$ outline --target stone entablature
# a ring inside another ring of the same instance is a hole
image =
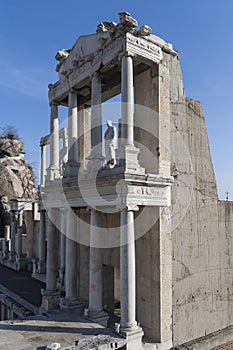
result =
[[[170,206],[170,186],[172,185],[173,181],[172,177],[168,177],[154,176],[148,179],[147,176],[124,175],[119,173],[118,175],[112,175],[111,178],[103,175],[96,178],[89,176],[81,177],[78,181],[71,178],[55,180],[51,184],[42,195],[42,199],[46,205],[47,208],[59,208],[63,206],[80,208],[89,206],[98,207],[110,206],[119,210],[124,207],[132,207],[136,205],[141,206]]]
[[[67,96],[67,92],[71,88],[76,88],[81,96],[83,93],[82,88],[89,84],[90,77],[104,65],[103,75],[113,67],[113,62],[117,63],[120,54],[126,51],[131,55],[135,55],[135,65],[141,62],[149,65],[154,62],[159,63],[163,58],[163,51],[176,55],[178,54],[172,49],[172,45],[166,43],[162,40],[154,35],[150,34],[151,30],[148,26],[143,26],[137,31],[128,24],[133,19],[128,15],[128,20],[115,26],[104,26],[105,29],[102,33],[97,30],[97,34],[81,37],[71,50],[62,50],[58,51],[56,58],[59,62],[57,69],[60,79],[55,83],[49,85],[49,100],[51,104],[53,101],[62,102]],[[84,44],[84,38],[86,41]]]

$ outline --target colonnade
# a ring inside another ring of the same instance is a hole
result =
[[[79,227],[74,213],[71,208],[67,209],[62,208],[58,209],[50,209],[48,213],[47,254],[46,283],[46,289],[43,294],[45,298],[54,300],[57,289],[57,274],[58,270],[61,278],[65,277],[64,281],[66,294],[59,306],[64,307],[78,307],[81,311],[81,304],[78,298],[77,282],[77,236]],[[120,237],[121,235],[120,259],[121,305],[121,329],[125,332],[137,329],[137,324],[135,316],[136,303],[135,294],[136,285],[135,280],[135,249],[134,226],[134,208],[124,208],[120,213],[121,218]],[[106,317],[102,303],[102,249],[92,245],[96,231],[100,225],[100,216],[97,210],[91,208],[90,249],[90,269],[88,318],[98,321],[103,321]],[[126,154],[130,148],[134,148],[133,119],[134,115],[133,86],[133,57],[126,51],[122,56],[122,74],[121,79],[122,105],[122,132],[121,153],[127,162]],[[91,77],[92,92],[91,97],[91,148],[90,161],[95,167],[96,161],[103,161],[102,146],[101,75],[96,71]],[[66,176],[74,176],[78,167],[77,138],[78,112],[77,99],[77,92],[72,88],[68,95],[68,161],[66,167],[67,171]],[[51,102],[50,127],[51,136],[50,147],[50,163],[48,180],[56,180],[59,176],[59,142],[58,103]],[[54,224],[56,220],[56,210],[61,210],[60,235],[60,266],[58,266],[56,249],[54,245],[57,238],[57,230]],[[44,241],[45,237],[44,212],[42,212],[39,246],[39,258],[41,262],[45,261]],[[42,179],[44,179],[44,161],[42,158]],[[54,306],[53,301],[50,306]]]

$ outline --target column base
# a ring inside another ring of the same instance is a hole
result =
[[[18,271],[23,270],[25,270],[27,266],[28,262],[28,261],[25,254],[20,254],[22,255],[16,255],[16,261],[17,269]]]
[[[122,167],[124,173],[131,173],[143,175],[145,174],[145,168],[142,168],[139,163],[138,159],[138,155],[141,151],[139,149],[132,145],[121,145],[117,152],[117,156],[119,159],[119,167]]]
[[[60,305],[61,309],[63,309],[74,310],[77,315],[82,315],[83,311],[83,305],[80,301],[79,299],[69,298],[65,298],[61,300]]]
[[[60,172],[58,168],[56,167],[50,167],[49,170],[47,177],[46,175],[46,180],[52,181],[60,178]]]
[[[11,262],[11,263],[15,262],[16,258],[16,253],[14,252],[10,252],[9,258],[9,262]]]
[[[38,262],[37,269],[37,273],[42,274],[44,274],[46,271],[46,263],[44,262]]]
[[[48,312],[59,308],[60,296],[60,292],[58,291],[54,291],[42,290],[42,303],[39,311],[40,313],[40,314],[44,312]]]
[[[66,269],[62,268],[60,269],[59,270],[59,276],[57,282],[57,286],[59,290],[63,291],[64,289],[64,284],[65,270]]]
[[[128,350],[133,350],[137,349],[138,350],[143,349],[142,344],[142,338],[144,334],[143,329],[137,326],[133,328],[135,329],[129,330],[120,329],[120,335],[124,338],[125,338],[127,342],[125,346],[125,349]]]
[[[98,312],[92,311],[88,311],[87,317],[86,315],[83,315],[83,317],[91,321],[92,322],[97,323],[105,327],[107,327],[109,318],[109,316],[106,312],[102,310],[103,311]]]
[[[79,172],[80,167],[80,163],[79,163],[75,161],[68,161],[64,166],[64,171],[63,176],[64,178],[71,177],[77,177]]]
[[[33,268],[32,275],[35,275],[37,272],[37,259],[33,259],[31,260],[32,262],[32,266]]]
[[[4,260],[8,260],[9,258],[9,252],[7,251],[6,250],[3,254],[3,258]]]
[[[146,349],[151,350],[149,349],[154,350],[169,350],[173,348],[173,344],[171,339],[170,341],[159,343],[155,343],[151,344],[151,347],[147,345]]]
[[[97,173],[98,171],[102,170],[102,169],[104,162],[105,158],[104,157],[94,153],[94,151],[91,155],[86,158],[88,162],[87,161],[86,168],[88,172],[93,172]]]

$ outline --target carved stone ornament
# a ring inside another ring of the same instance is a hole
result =
[[[143,25],[143,27],[142,25],[138,32],[138,36],[148,36],[152,33],[152,29],[148,26],[147,25]]]
[[[63,50],[59,50],[56,55],[55,58],[55,59],[61,63],[62,62],[68,57],[71,50],[69,49],[61,49]]]
[[[66,77],[70,77],[69,76],[72,72],[74,70],[71,69],[67,69],[69,70],[65,70],[61,72],[62,75]]]
[[[97,27],[97,28],[96,32],[99,33],[101,33],[109,31],[114,30],[117,24],[114,22],[101,22]]]
[[[136,28],[138,25],[137,19],[136,21],[135,19],[131,17],[130,13],[126,12],[120,12],[119,15],[120,23],[123,24],[124,24],[133,28]]]
[[[162,60],[163,56],[161,48],[155,44],[150,42],[142,37],[138,37],[130,33],[127,33],[126,42],[126,51],[128,51],[132,54],[135,54],[148,59],[157,63],[158,63]]]

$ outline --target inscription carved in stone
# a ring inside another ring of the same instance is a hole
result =
[[[160,47],[148,41],[143,38],[137,37],[129,33],[127,33],[126,40],[126,50],[132,53],[137,54],[141,56],[151,60],[157,63],[159,63],[162,59],[163,58],[162,51]]]

